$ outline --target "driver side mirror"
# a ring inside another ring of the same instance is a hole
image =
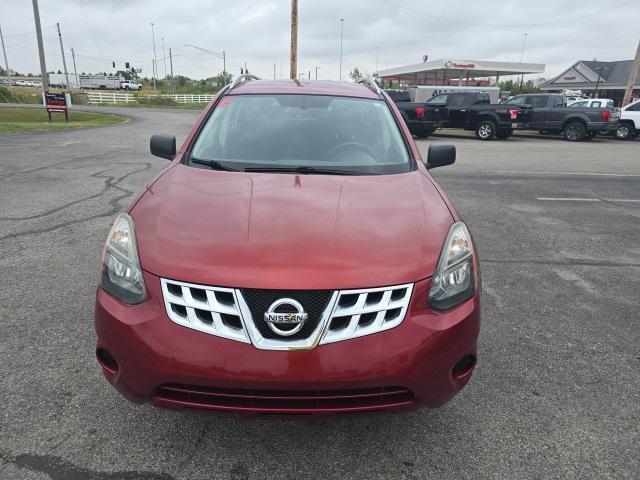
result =
[[[176,148],[176,138],[174,135],[164,134],[157,134],[151,136],[150,143],[150,151],[152,155],[171,160],[175,158],[177,149]]]
[[[456,159],[456,148],[454,145],[446,143],[432,143],[429,147],[426,165],[427,169],[430,169],[450,165],[454,163]]]

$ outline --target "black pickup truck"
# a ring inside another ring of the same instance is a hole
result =
[[[521,126],[528,121],[528,109],[523,109],[517,106],[491,104],[488,94],[481,92],[454,92],[439,94],[423,103],[405,101],[408,99],[397,91],[388,92],[400,111],[411,133],[421,138],[425,138],[439,128],[452,128],[470,130],[474,130],[478,139],[483,140],[490,140],[494,138],[505,139],[513,133],[513,129]]]
[[[594,137],[600,132],[615,132],[620,116],[620,110],[615,108],[571,107],[567,106],[566,98],[560,94],[524,94],[515,96],[506,101],[505,105],[527,109],[531,111],[529,120],[516,128],[523,130],[537,130],[543,134],[562,134],[567,141],[575,141],[588,140]]]

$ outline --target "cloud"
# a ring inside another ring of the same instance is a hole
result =
[[[343,73],[356,66],[367,71],[381,68],[419,62],[424,53],[432,59],[449,58],[520,61],[523,33],[528,32],[524,60],[547,64],[546,76],[550,77],[578,59],[620,60],[632,58],[638,39],[637,27],[640,19],[640,2],[577,0],[564,1],[508,2],[493,0],[471,2],[396,0],[299,0],[299,72],[318,71],[319,78],[338,79],[340,18],[344,18]],[[236,75],[246,62],[252,72],[266,78],[272,77],[275,63],[277,76],[288,74],[290,4],[288,0],[252,1],[189,0],[181,2],[162,0],[50,0],[40,4],[48,70],[61,70],[62,64],[55,23],[60,23],[68,56],[72,46],[76,52],[78,71],[111,71],[111,62],[116,61],[120,69],[126,60],[143,69],[143,75],[150,75],[153,50],[150,22],[154,22],[159,73],[164,74],[162,37],[167,55],[170,46],[174,55],[174,72],[198,78],[211,76],[222,70],[222,60],[184,45],[191,44],[226,53],[228,70]],[[39,72],[31,2],[0,1],[0,17],[11,67],[22,72]]]

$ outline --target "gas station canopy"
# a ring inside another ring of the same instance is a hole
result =
[[[543,73],[545,69],[545,64],[469,60],[443,59],[376,71],[373,75],[378,78],[390,82],[395,82],[410,85],[441,85],[450,84],[452,80],[468,83],[469,79],[496,77],[496,81],[502,76]]]

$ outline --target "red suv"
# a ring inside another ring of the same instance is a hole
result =
[[[240,414],[325,414],[409,410],[420,406],[437,407],[448,401],[467,383],[475,366],[480,314],[478,258],[468,230],[427,170],[455,162],[455,147],[432,143],[425,164],[393,101],[373,83],[359,84],[295,80],[263,81],[245,75],[221,91],[201,115],[188,138],[177,152],[175,136],[155,135],[150,141],[151,153],[173,161],[114,222],[103,253],[96,304],[97,358],[108,381],[130,400],[168,407],[185,407]]]

